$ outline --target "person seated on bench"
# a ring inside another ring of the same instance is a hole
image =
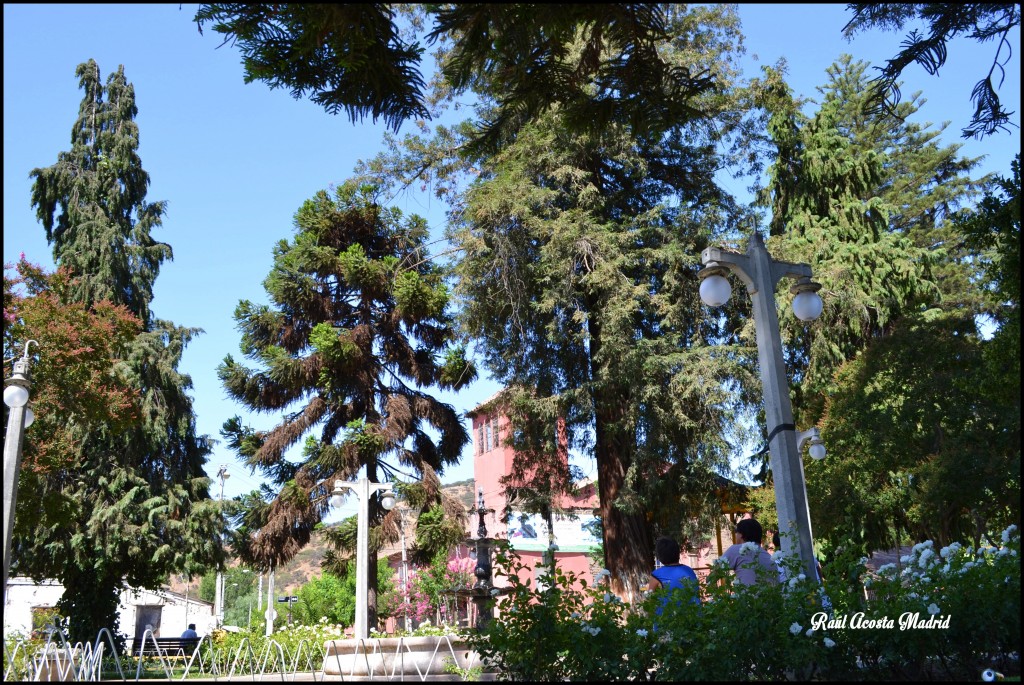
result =
[[[190,623],[187,628],[180,636],[182,640],[191,640],[198,639],[199,637],[195,629],[195,623]]]

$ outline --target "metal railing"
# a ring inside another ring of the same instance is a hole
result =
[[[134,680],[185,680],[199,678],[216,680],[243,677],[262,680],[278,675],[282,681],[309,680],[322,681],[325,654],[321,643],[302,639],[292,652],[288,647],[272,639],[267,642],[258,657],[247,637],[231,651],[217,647],[210,635],[202,637],[182,668],[178,659],[160,648],[151,630],[147,629],[142,636],[142,644],[152,643],[156,656],[121,655],[109,630],[104,628],[98,633],[95,643],[77,643],[72,646],[59,628],[51,631],[42,647],[26,639],[4,644],[3,678],[5,682],[18,681],[81,681],[92,682],[111,680],[128,681],[132,670],[129,665],[135,660]],[[155,676],[146,666],[158,663],[159,669]]]

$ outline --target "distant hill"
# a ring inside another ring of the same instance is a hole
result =
[[[322,531],[314,531],[308,544],[289,562],[275,571],[275,594],[292,594],[313,577],[322,573],[321,565],[328,547]],[[455,497],[469,510],[475,505],[474,479],[468,479],[442,485],[442,490]],[[184,593],[185,586],[177,575],[172,575],[171,590]],[[414,533],[414,522],[411,517],[406,517],[406,538],[410,540]],[[400,551],[400,546],[383,550],[389,555]]]

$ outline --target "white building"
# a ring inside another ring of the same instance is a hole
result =
[[[119,620],[118,631],[131,639],[137,636],[141,637],[147,625],[151,625],[157,637],[179,637],[189,623],[195,623],[198,634],[202,636],[210,633],[215,625],[212,603],[201,600],[196,596],[184,595],[163,588],[157,591],[128,589],[121,593],[118,612]],[[9,578],[3,618],[4,636],[18,632],[27,635],[34,629],[41,628],[63,594],[65,588],[55,580],[38,583],[27,577]]]

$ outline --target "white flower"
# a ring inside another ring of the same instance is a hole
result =
[[[800,582],[801,581],[805,580],[806,578],[805,574],[801,573],[797,576],[797,578]]]
[[[714,560],[713,564],[719,566],[723,566],[723,567],[728,565],[728,561],[726,558],[722,557],[718,557]]]
[[[1001,537],[1003,543],[1008,543],[1010,540],[1012,535],[1017,529],[1016,525],[1011,524],[1002,532]]]
[[[602,628],[594,626],[596,627],[591,627],[587,629],[587,633],[588,632],[593,636],[595,636],[599,634]]]
[[[912,599],[916,599],[920,596],[916,593],[912,592],[908,594],[908,598]]]
[[[750,555],[756,554],[759,548],[758,544],[754,542],[743,542],[740,548],[740,554],[743,555],[752,554]]]
[[[809,628],[806,632],[805,635],[808,637],[812,637],[814,632],[815,632],[813,628]]]
[[[795,622],[791,624],[790,629],[791,634],[795,635],[799,634],[802,630],[802,626]]]
[[[929,605],[927,609],[928,613],[932,615],[940,614],[941,610],[934,602]]]
[[[791,578],[789,581],[789,586],[792,587],[796,587],[798,580],[797,578]]]
[[[893,563],[887,563],[878,568],[878,574],[885,574],[896,569],[896,565]]]
[[[859,564],[862,565],[866,565],[868,561],[867,557],[861,557],[859,561]]]
[[[635,633],[640,637],[644,637],[645,639],[648,635],[648,631],[645,629],[639,629]]]
[[[919,565],[922,569],[927,568],[930,559],[935,556],[934,552],[930,549],[926,549],[921,552],[919,560]]]
[[[905,555],[900,558],[901,563],[905,564],[911,562],[913,556],[909,555]]]
[[[571,613],[571,618],[573,619],[577,619],[581,618],[581,614],[578,612],[575,612],[575,611]]]
[[[828,648],[832,648],[836,646],[836,644],[834,641],[827,637],[825,637],[823,641],[825,646]]]
[[[1010,553],[1011,549],[1003,547],[1005,548],[1001,548],[997,553],[997,557],[1001,557],[1005,556]]]
[[[873,580],[871,577],[865,577],[864,582],[863,581],[864,587],[871,587]]]
[[[922,576],[921,581],[926,584],[930,583],[932,582],[929,576]]]

